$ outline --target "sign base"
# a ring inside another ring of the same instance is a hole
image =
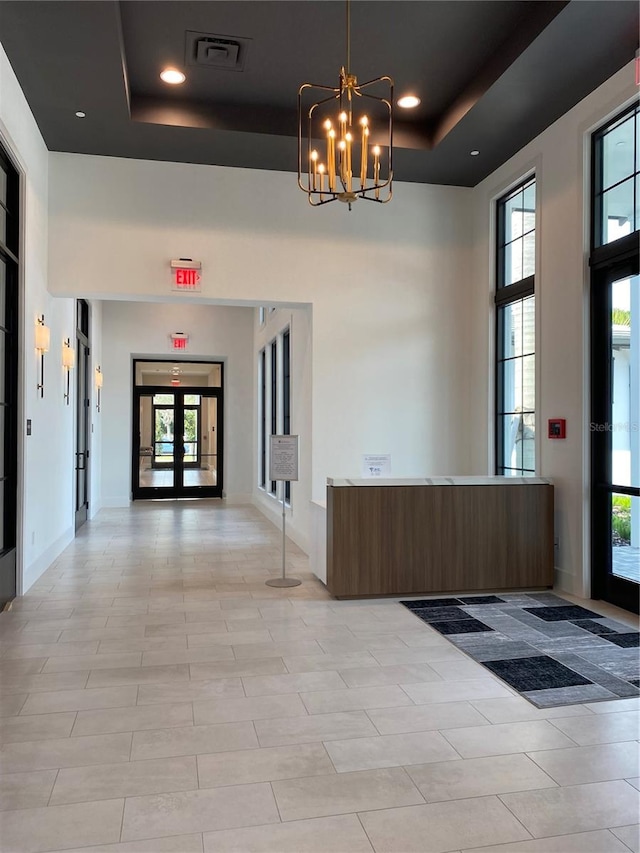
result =
[[[301,580],[293,578],[287,578],[283,577],[279,578],[270,579],[265,582],[268,586],[272,587],[281,588],[293,587],[301,585]]]

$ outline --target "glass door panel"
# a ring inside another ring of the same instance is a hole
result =
[[[199,396],[200,405],[196,406],[186,405],[186,394],[185,396],[184,418],[185,434],[185,462],[183,477],[183,484],[185,488],[211,487],[218,487],[218,396]]]
[[[173,394],[143,394],[139,398],[138,488],[147,489],[174,489],[175,454],[175,398]]]
[[[603,269],[595,274],[592,287],[592,411],[591,434],[592,456],[592,595],[638,613],[640,586],[640,278],[636,260]]]
[[[627,579],[636,584],[640,584],[640,277],[636,276],[615,280],[610,283],[611,313],[610,354],[611,380],[610,414],[611,492],[611,562],[613,575]]]

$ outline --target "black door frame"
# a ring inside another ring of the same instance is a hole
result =
[[[133,365],[133,406],[132,429],[132,500],[147,499],[206,498],[222,498],[224,485],[224,364],[220,362],[206,362],[220,367],[220,387],[198,386],[136,386],[135,381],[137,361],[166,361],[166,359],[135,359]],[[178,485],[183,482],[184,462],[183,441],[174,441],[174,482],[172,487],[140,487],[139,482],[140,438],[140,397],[175,393],[174,437],[184,435],[184,409],[194,408],[192,403],[184,404],[184,395],[198,395],[203,398],[217,398],[216,438],[216,486],[190,486]]]
[[[640,487],[630,487],[613,484],[611,463],[612,431],[606,428],[611,418],[612,392],[611,326],[611,282],[638,275],[640,268],[640,255],[637,232],[594,251],[591,262],[590,326],[591,336],[591,564],[592,598],[605,600],[615,605],[636,613],[640,612],[638,585],[631,581],[612,574],[612,559],[611,500],[614,493],[640,497]]]
[[[3,498],[0,509],[2,525],[0,533],[0,604],[15,597],[18,584],[17,570],[18,566],[18,451],[19,358],[21,335],[21,268],[19,256],[21,245],[21,180],[19,171],[0,144],[0,164],[7,176],[5,200],[0,200],[6,220],[6,236],[0,239],[0,256],[5,268],[5,284],[3,298],[4,317],[0,326],[4,359],[2,382],[4,392],[0,397],[0,406],[3,418],[0,447],[0,486]]]
[[[79,298],[76,302],[76,344],[78,357],[76,391],[76,425],[75,448],[75,532],[87,521],[89,505],[89,489],[90,477],[89,468],[90,446],[90,327],[90,304],[85,300]],[[83,484],[85,494],[81,495],[81,483]],[[80,502],[83,496],[85,501]]]

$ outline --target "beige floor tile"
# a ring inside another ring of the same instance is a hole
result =
[[[354,688],[345,690],[323,691],[309,692],[300,695],[310,714],[318,714],[344,711],[406,706],[412,704],[411,700],[399,686],[381,686],[377,687]]]
[[[22,676],[26,677],[30,675],[35,675],[41,672],[49,659],[45,657],[39,657],[35,658],[30,658],[23,660],[0,660],[0,675],[4,681],[7,678]]]
[[[75,738],[64,738],[55,740],[8,744],[4,746],[0,754],[0,774],[86,765],[129,761],[132,734],[128,733],[120,733],[93,737]]]
[[[3,656],[3,660],[13,660],[22,659],[60,657],[78,655],[92,655],[96,653],[98,644],[96,640],[92,642],[64,643],[58,643],[14,645],[6,648]]]
[[[444,681],[463,681],[473,679],[473,680],[487,678],[488,670],[479,663],[468,659],[458,661],[432,661],[430,665],[433,670],[439,674]]]
[[[189,636],[202,634],[211,635],[225,635],[227,632],[226,622],[219,618],[215,621],[189,622],[179,622],[157,625],[147,625],[143,634],[147,638],[165,638],[175,636]]]
[[[191,680],[207,680],[226,677],[240,677],[258,675],[264,675],[283,674],[287,671],[281,658],[268,658],[260,660],[252,660],[229,662],[224,662],[204,664],[190,664]]]
[[[139,666],[141,662],[142,653],[125,653],[113,655],[84,655],[54,658],[49,658],[43,670],[44,673],[64,672],[78,670],[91,670],[125,668]]]
[[[51,799],[51,805],[57,804],[104,800],[113,798],[198,789],[198,776],[195,756],[187,756],[145,761],[139,761],[60,770],[55,785]]]
[[[527,790],[532,790],[549,787],[555,787],[555,782],[525,755],[516,754],[512,755],[495,756],[408,767],[407,771],[425,798],[427,802],[435,802],[476,797]]]
[[[358,652],[353,654],[335,655],[286,656],[284,660],[287,670],[291,673],[311,672],[329,670],[335,671],[355,667],[359,668],[372,666],[377,668],[378,664],[370,652]]]
[[[542,709],[537,708],[524,698],[516,696],[501,698],[471,700],[471,704],[478,710],[492,723],[504,723],[548,719],[571,716],[591,716],[591,712],[586,705],[573,705]]]
[[[592,832],[565,835],[527,841],[516,842],[466,850],[462,853],[628,853],[628,849],[606,829]]]
[[[405,691],[416,704],[425,704],[489,698],[507,698],[514,696],[512,692],[496,680],[488,678],[479,678],[462,681],[458,683],[453,682],[447,683],[443,682],[411,683],[403,686]]]
[[[612,700],[613,701],[604,701],[591,703],[587,703],[585,707],[594,713],[598,714],[613,713],[618,713],[626,711],[635,711],[640,710],[640,697],[632,697],[632,698]]]
[[[27,693],[9,693],[5,694],[0,692],[0,718],[15,716],[19,714],[24,706],[27,697]]]
[[[158,666],[187,663],[226,661],[234,661],[234,656],[231,646],[206,646],[205,647],[178,649],[174,651],[168,651],[164,650],[144,652],[142,656],[142,666]]]
[[[226,830],[204,834],[205,853],[372,853],[372,848],[356,815],[344,815],[234,830]]]
[[[636,824],[628,826],[613,828],[611,832],[619,839],[634,853],[640,853],[640,825]]]
[[[3,849],[9,853],[39,853],[39,851],[49,851],[58,847],[62,849],[87,845],[114,842],[119,840],[124,802],[121,798],[102,802],[7,811],[2,813],[2,839]]]
[[[210,646],[221,646],[265,644],[269,645],[273,642],[271,635],[263,623],[262,629],[258,630],[240,630],[228,631],[225,633],[193,633],[189,632],[189,647]]]
[[[501,795],[501,799],[534,837],[552,836],[627,825],[637,821],[640,810],[640,793],[622,780],[548,789],[532,792]]]
[[[175,651],[187,648],[187,637],[185,636],[163,637],[148,637],[121,639],[103,640],[99,641],[98,654],[116,654],[129,651],[151,652],[168,651]]]
[[[10,743],[52,739],[65,737],[69,736],[75,720],[75,713],[61,713],[59,714],[46,714],[31,716],[20,716],[1,718],[0,723],[0,743]]]
[[[553,727],[549,721],[533,721],[487,726],[443,730],[443,734],[463,758],[470,758],[549,749],[559,749],[571,747],[575,745],[570,739]]]
[[[478,726],[489,726],[488,721],[468,702],[445,702],[430,705],[414,706],[391,709],[371,710],[367,714],[381,734],[394,734],[459,727]]]
[[[377,853],[440,853],[463,850],[473,844],[489,845],[521,840],[529,837],[527,832],[497,797],[483,797],[475,799],[361,813],[360,818],[367,834]]]
[[[131,798],[126,801],[122,832],[122,840],[130,840],[197,831],[198,832],[274,823],[280,820],[270,785],[265,783],[219,788],[203,789],[198,791]]]
[[[61,635],[61,631],[55,629],[40,631],[31,630],[27,632],[17,633],[13,631],[5,634],[0,624],[0,635],[7,646],[26,645],[50,643],[57,643]]]
[[[93,628],[68,628],[62,631],[59,642],[64,643],[68,643],[78,641],[89,641],[93,640],[102,641],[114,641],[132,639],[144,639],[144,626],[131,626],[124,628],[109,628],[105,627]]]
[[[131,760],[140,760],[187,755],[193,755],[255,748],[259,746],[254,727],[250,721],[217,725],[205,725],[137,732],[133,733],[133,744],[131,752]]]
[[[634,711],[604,714],[580,717],[557,719],[553,719],[553,725],[571,738],[579,745],[588,745],[601,743],[622,742],[637,739],[640,731],[640,712]]]
[[[598,745],[539,751],[530,753],[530,757],[550,776],[559,784],[563,786],[622,779],[637,776],[640,771],[640,744],[633,742],[602,744]]]
[[[79,711],[72,733],[73,737],[123,731],[132,731],[186,726],[193,724],[193,715],[191,703],[156,706],[136,706],[128,708]]]
[[[351,738],[374,736],[378,733],[364,711],[348,712],[270,720],[255,721],[255,727],[261,747],[278,746]]]
[[[427,631],[417,630],[408,631],[406,629],[398,631],[398,635],[408,647],[413,648],[426,646],[441,645],[446,642],[440,634],[432,630]]]
[[[301,744],[292,746],[245,750],[238,752],[198,756],[198,770],[200,787],[215,787],[323,775],[335,774],[335,769],[322,744]]]
[[[78,848],[74,848],[73,853],[203,853],[203,847],[202,834],[195,834],[174,836],[149,840],[118,843]],[[67,853],[67,851],[51,851],[51,853]]]
[[[314,640],[305,640],[301,641],[264,643],[240,645],[233,644],[234,654],[238,660],[255,659],[276,657],[281,658],[289,655],[298,654],[302,656],[321,654],[322,650],[319,644]]]
[[[324,652],[328,654],[339,654],[352,652],[381,650],[392,649],[407,649],[406,645],[396,636],[392,634],[381,634],[374,633],[370,634],[361,634],[357,637],[353,636],[350,638],[322,638],[318,641]]]
[[[393,665],[347,669],[340,671],[340,676],[349,687],[354,688],[405,684],[415,682],[442,681],[441,677],[427,664],[400,664]]]
[[[329,671],[321,671],[296,674],[246,677],[242,679],[246,696],[257,696],[316,691],[346,689],[345,681],[335,672]]]
[[[186,683],[170,684],[148,684],[139,686],[137,704],[142,705],[163,704],[198,701],[223,697],[230,699],[242,698],[245,694],[242,683],[241,678],[223,678],[207,681],[191,681]]]
[[[44,771],[40,770],[31,772],[11,774],[0,776],[0,810],[46,807],[57,775],[57,770]],[[0,829],[2,825],[2,820],[0,816]]]
[[[446,645],[435,645],[416,648],[377,650],[372,653],[380,665],[391,665],[411,663],[428,663],[440,661],[468,661],[468,658],[448,642]]]
[[[137,686],[124,686],[126,687],[89,689],[35,693],[29,696],[22,709],[21,715],[36,714],[97,709],[117,708],[136,705]]]
[[[424,763],[459,760],[459,755],[438,732],[428,731],[418,733],[387,735],[368,738],[359,738],[326,742],[325,746],[338,773]]]
[[[194,721],[196,725],[222,723],[236,721],[268,719],[289,717],[306,716],[307,711],[298,694],[285,694],[272,696],[231,699],[225,698],[193,703]]]
[[[165,666],[122,668],[92,671],[90,675],[86,686],[90,688],[96,687],[121,686],[135,684],[164,683],[177,683],[189,681],[189,664],[179,664],[177,665]]]
[[[273,782],[272,786],[282,821],[298,820],[372,809],[388,809],[424,802],[422,797],[404,770],[400,768],[391,768],[300,779]]]

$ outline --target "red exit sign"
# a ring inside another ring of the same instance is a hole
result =
[[[171,260],[172,276],[172,288],[174,291],[187,292],[201,292],[200,262],[195,262],[188,259]]]

